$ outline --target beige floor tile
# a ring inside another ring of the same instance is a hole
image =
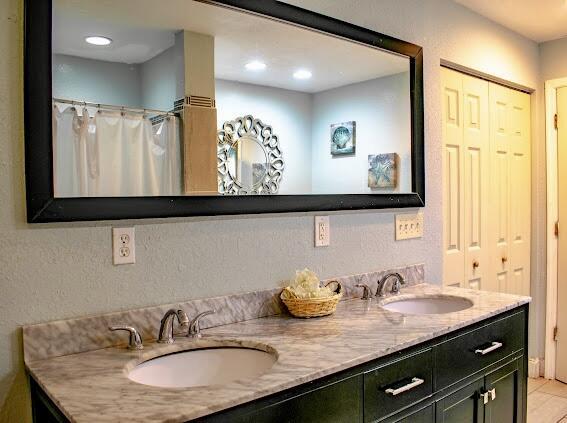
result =
[[[551,380],[546,383],[537,389],[537,391],[557,396],[567,398],[567,384],[555,380]]]
[[[528,414],[527,419],[528,423],[557,423],[567,415],[567,398],[560,397],[544,393],[538,390],[528,396]]]
[[[527,388],[528,394],[529,394],[538,389],[542,386],[548,382],[548,380],[544,378],[536,378],[538,379],[532,378],[528,378],[528,390]]]

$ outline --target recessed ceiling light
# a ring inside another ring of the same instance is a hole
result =
[[[106,46],[111,44],[112,43],[112,39],[102,36],[89,36],[85,38],[85,41],[90,44],[100,46]]]
[[[293,76],[295,79],[304,80],[309,79],[312,77],[312,73],[308,70],[302,69],[301,70],[297,70],[293,75]]]
[[[266,69],[266,64],[260,61],[256,60],[246,63],[245,67],[247,70],[254,71],[261,71]]]

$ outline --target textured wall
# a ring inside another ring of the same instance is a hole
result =
[[[441,275],[442,192],[441,185],[441,130],[439,60],[443,58],[533,87],[538,83],[538,50],[535,44],[447,0],[293,0],[295,4],[386,33],[424,46],[425,105],[427,201],[424,239],[403,242],[393,242],[393,212],[339,213],[331,217],[332,246],[322,249],[313,249],[313,216],[286,215],[233,218],[182,219],[137,222],[137,264],[133,266],[111,266],[110,222],[32,226],[25,224],[22,105],[22,0],[3,0],[0,4],[0,183],[0,402],[0,421],[19,422],[28,419],[27,392],[21,360],[20,325],[24,324],[226,293],[273,287],[299,267],[310,266],[324,276],[361,272],[408,263],[425,262],[427,280],[439,283]]]

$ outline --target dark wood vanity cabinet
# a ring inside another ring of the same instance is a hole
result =
[[[203,423],[237,422],[242,423],[303,423],[310,422],[333,423],[517,423],[525,423],[527,362],[527,326],[528,306],[523,306],[414,347],[281,393],[199,419]]]
[[[527,376],[527,327],[528,309],[526,305],[405,350],[252,402],[197,419],[201,423],[375,423],[522,423],[526,422]],[[43,392],[32,380],[32,392],[34,407],[35,422],[66,421],[43,416],[57,411]]]

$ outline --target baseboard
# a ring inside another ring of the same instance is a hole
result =
[[[543,359],[542,359],[535,357],[530,357],[528,361],[528,377],[533,378],[538,378],[543,375],[544,366],[543,363]]]

